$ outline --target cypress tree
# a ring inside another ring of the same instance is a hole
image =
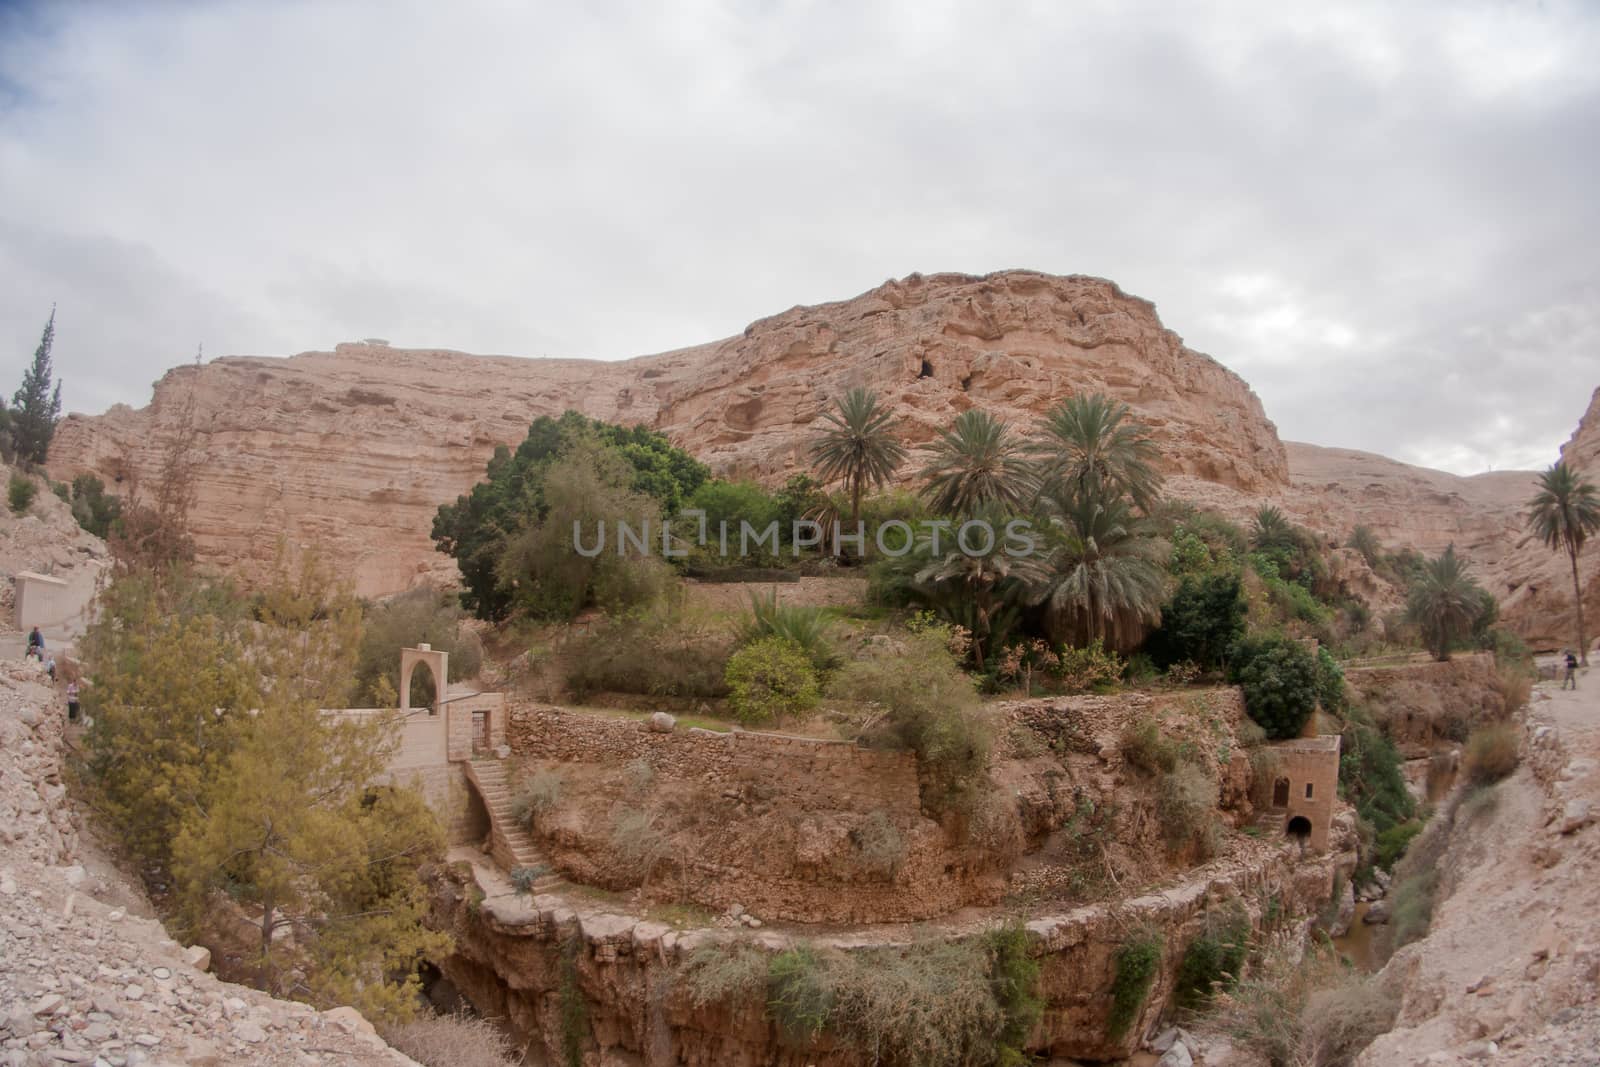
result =
[[[60,383],[53,381],[51,353],[54,342],[54,306],[31,364],[13,398],[11,414],[11,437],[17,458],[22,462],[40,464],[45,462],[52,437],[60,412]]]

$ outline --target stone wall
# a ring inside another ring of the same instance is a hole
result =
[[[1366,707],[1409,759],[1426,755],[1445,742],[1460,743],[1477,724],[1504,719],[1508,710],[1497,683],[1494,659],[1490,653],[1458,654],[1448,661],[1439,662],[1428,659],[1412,659],[1402,663],[1350,667],[1345,672],[1353,703]]]

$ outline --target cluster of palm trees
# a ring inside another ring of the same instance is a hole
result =
[[[1151,535],[1146,518],[1160,497],[1161,479],[1154,466],[1158,453],[1145,428],[1130,417],[1128,406],[1097,393],[1071,397],[1047,413],[1030,439],[982,409],[966,410],[924,450],[919,494],[933,512],[956,523],[980,519],[999,530],[1013,517],[1036,519],[1037,551],[1027,555],[1010,554],[999,538],[992,538],[988,551],[931,553],[931,542],[923,542],[915,582],[958,599],[971,623],[974,662],[984,663],[999,614],[1023,606],[1039,608],[1051,638],[1081,646],[1099,640],[1116,647],[1131,648],[1159,621],[1164,590],[1163,545]],[[895,420],[871,391],[858,387],[839,400],[811,452],[824,481],[843,480],[850,497],[852,522],[860,518],[862,493],[886,484],[909,455],[896,434]]]

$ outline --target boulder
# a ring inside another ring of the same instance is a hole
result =
[[[675,716],[663,711],[656,711],[649,716],[648,726],[651,731],[659,733],[671,733],[675,729],[676,721]]]

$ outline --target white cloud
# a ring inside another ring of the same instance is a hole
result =
[[[41,4],[0,15],[0,376],[19,377],[52,300],[61,304],[57,358],[71,409],[145,400],[149,381],[193,352],[290,353],[364,335],[485,352],[615,358],[713,340],[790,305],[842,298],[909,271],[1029,268],[1105,275],[1157,303],[1167,324],[1250,379],[1285,436],[1440,461],[1465,471],[1553,457],[1595,384],[1597,170],[1600,16],[1588,5],[1163,3],[843,5],[833,0],[700,0],[652,5],[383,4],[342,2]]]

